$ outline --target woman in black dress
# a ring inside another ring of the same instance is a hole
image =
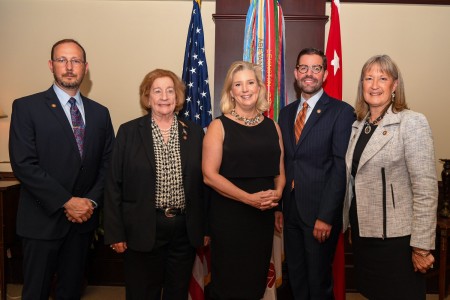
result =
[[[223,115],[212,122],[207,131],[203,145],[203,157],[202,166],[205,183],[213,189],[210,207],[211,259],[212,266],[211,299],[261,299],[264,294],[272,249],[274,225],[274,208],[278,205],[285,182],[281,136],[278,126],[274,121],[261,115],[268,107],[264,84],[261,79],[261,68],[248,62],[238,61],[231,65],[225,81],[220,104]]]

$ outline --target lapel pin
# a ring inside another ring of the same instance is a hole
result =
[[[186,140],[187,140],[188,132],[187,134],[186,128],[188,128],[188,126],[183,122],[179,120],[178,121],[182,126],[183,127],[182,130],[183,139]]]
[[[317,113],[320,114],[321,113],[321,109],[317,109]]]
[[[56,108],[58,106],[55,104],[51,104],[52,109],[53,108]]]

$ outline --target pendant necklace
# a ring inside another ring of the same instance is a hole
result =
[[[371,126],[377,125],[383,118],[385,114],[386,113],[383,113],[371,123],[369,120],[370,120],[370,115],[366,118],[364,126],[365,126],[364,131],[365,134],[369,134],[370,133],[372,128]]]
[[[230,113],[236,119],[240,121],[243,121],[246,126],[251,126],[256,125],[261,122],[261,117],[262,115],[259,111],[256,116],[252,118],[248,118],[241,116],[240,115],[236,113],[235,109],[232,109]]]

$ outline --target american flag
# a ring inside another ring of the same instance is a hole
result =
[[[182,75],[182,79],[186,85],[186,100],[183,108],[180,112],[180,115],[195,122],[204,128],[208,126],[212,120],[211,97],[210,95],[208,73],[205,52],[203,28],[200,9],[201,0],[193,0],[193,7],[188,31]],[[188,300],[205,300],[204,287],[208,283],[209,267],[209,247],[200,247],[197,251],[189,287]]]
[[[200,125],[204,128],[208,126],[212,119],[211,99],[209,87],[208,71],[207,66],[205,52],[203,27],[202,22],[200,8],[201,0],[193,0],[193,6],[186,44],[185,55],[182,75],[182,79],[186,85],[186,100],[183,108],[179,114],[191,120]]]

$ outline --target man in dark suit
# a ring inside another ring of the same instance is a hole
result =
[[[48,65],[55,78],[54,85],[46,91],[22,98],[14,101],[11,121],[9,147],[11,164],[15,175],[21,182],[21,190],[17,218],[17,234],[22,237],[24,259],[23,263],[24,279],[22,299],[48,299],[52,279],[56,273],[56,299],[80,299],[82,278],[84,273],[85,259],[91,241],[92,233],[98,224],[98,207],[102,205],[105,172],[108,164],[114,138],[114,134],[108,109],[80,94],[79,87],[88,69],[85,52],[82,46],[74,40],[66,39],[54,43]]]
[[[323,91],[322,86],[327,77],[327,64],[326,57],[322,51],[307,47],[299,53],[294,73],[298,87],[301,91],[301,97],[281,110],[279,120],[285,151],[286,186],[283,192],[282,205],[284,220],[284,230],[286,257],[290,284],[295,300],[315,299],[320,300],[333,299],[332,263],[338,238],[342,225],[342,208],[345,191],[346,177],[344,160],[353,121],[355,120],[353,108],[346,103],[330,97]],[[281,213],[277,213],[276,229],[281,230],[283,222]]]

